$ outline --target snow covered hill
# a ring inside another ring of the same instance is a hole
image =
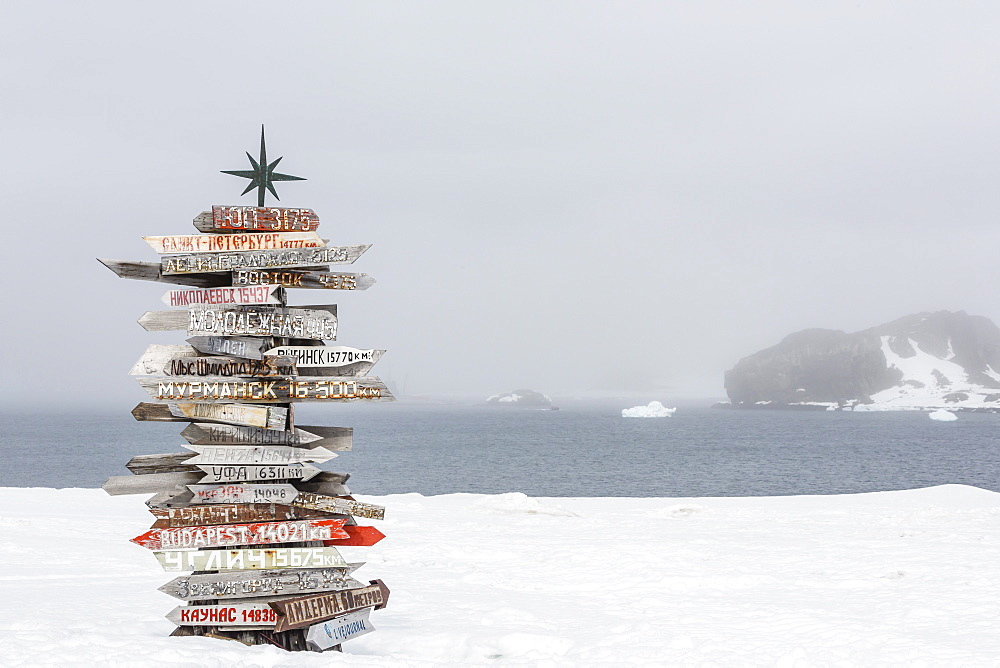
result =
[[[269,646],[248,647],[220,639],[167,637],[173,626],[163,617],[178,601],[156,590],[177,574],[163,572],[149,551],[127,540],[147,529],[152,518],[138,497],[109,497],[100,490],[0,488],[0,552],[5,566],[0,587],[0,648],[5,666],[587,666],[742,665],[817,666],[930,665],[997,666],[1000,655],[1000,522],[1000,494],[971,487],[952,485],[918,490],[855,495],[742,498],[530,498],[520,494],[358,497],[387,507],[387,519],[377,525],[389,536],[372,548],[342,548],[347,560],[369,562],[354,574],[360,580],[382,578],[392,591],[388,607],[371,614],[376,632],[345,643],[345,654],[287,653]]]
[[[928,410],[932,409],[1000,411],[1000,329],[985,317],[943,311],[918,314],[853,334],[832,330],[807,330],[788,336],[779,344],[743,359],[726,374],[726,388],[732,405],[742,407],[824,407],[860,410]]]

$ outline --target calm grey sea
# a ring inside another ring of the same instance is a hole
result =
[[[398,404],[326,407],[299,414],[298,423],[355,427],[354,450],[324,464],[325,469],[351,473],[350,489],[361,494],[474,492],[481,493],[521,492],[539,496],[731,496],[853,493],[911,488],[958,482],[1000,492],[1000,414],[961,414],[955,423],[934,422],[924,413],[864,413],[719,410],[702,405],[682,405],[672,418],[640,419],[619,417],[623,404],[568,403],[559,411],[496,408],[484,406]],[[0,486],[99,487],[108,476],[128,474],[123,464],[134,454],[181,452],[184,441],[178,434],[187,423],[136,423],[126,409],[115,415],[7,415],[2,420]]]

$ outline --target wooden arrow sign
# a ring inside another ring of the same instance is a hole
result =
[[[138,421],[215,421],[244,426],[249,426],[273,429],[282,429],[286,426],[288,409],[276,406],[257,406],[242,404],[211,404],[207,403],[159,404],[142,402],[132,410],[133,417]]]
[[[371,401],[395,401],[393,395],[378,377],[301,377],[294,378],[270,378],[255,380],[242,380],[224,377],[204,377],[197,380],[176,380],[172,378],[136,377],[139,383],[154,400],[161,402],[181,401],[216,402],[244,401],[258,403],[320,402]]]
[[[351,451],[353,428],[306,426],[290,431],[205,423],[201,424],[195,423],[185,428],[181,434],[191,445],[241,444],[246,445],[285,445],[305,447],[323,447],[332,451]]]
[[[342,529],[346,519],[315,519],[245,524],[234,524],[160,529],[152,529],[132,539],[134,543],[153,550],[219,547],[230,547],[339,539],[349,541],[354,537]],[[355,545],[351,541],[344,545]]]
[[[187,445],[188,448],[198,453],[195,457],[185,460],[187,464],[233,464],[237,465],[252,464],[290,464],[312,462],[321,463],[338,456],[324,447],[302,448],[287,446],[220,445],[199,446]]]
[[[375,527],[367,526],[344,526],[342,530],[347,534],[347,537],[326,539],[323,540],[323,545],[336,547],[347,546],[372,546],[381,540],[386,537],[380,530]]]
[[[331,547],[289,547],[285,548],[255,548],[226,550],[166,551],[153,553],[166,572],[187,571],[256,570],[265,570],[291,568],[319,568],[346,567],[347,563],[336,549]]]
[[[194,495],[192,502],[198,504],[210,504],[271,503],[290,504],[296,497],[299,492],[291,484],[230,484],[226,485],[188,484],[188,488]]]
[[[299,248],[313,248],[326,246],[326,242],[316,232],[272,232],[264,233],[183,235],[161,236],[143,236],[144,239],[158,254],[223,252]]]
[[[234,599],[281,595],[289,595],[335,591],[364,585],[348,575],[363,563],[353,563],[339,568],[264,570],[221,572],[180,576],[160,587],[160,591],[181,600]]]
[[[276,504],[249,503],[251,504],[222,504],[202,505],[174,508],[150,508],[149,511],[157,518],[151,528],[158,529],[230,524],[236,524],[322,518],[330,516],[327,512]]]
[[[166,615],[167,619],[179,626],[193,626],[240,627],[246,629],[268,629],[273,627],[276,620],[276,613],[265,603],[228,603],[219,605],[178,606]]]
[[[186,311],[147,311],[137,321],[146,331],[174,331],[186,329],[189,336],[238,336],[263,337],[272,336],[311,339],[336,340],[337,327],[336,306],[331,304],[324,310],[260,306],[237,306],[226,308],[202,305],[193,305]]]
[[[381,580],[373,580],[369,586],[356,589],[348,589],[337,592],[315,594],[270,602],[269,604],[279,615],[275,630],[279,632],[312,625],[340,615],[366,608],[382,609],[386,606],[390,591]]]
[[[222,356],[199,356],[193,346],[152,344],[148,346],[142,357],[137,361],[129,372],[130,375],[171,376],[218,376],[263,377],[281,375],[294,375],[298,372],[293,358],[284,356],[265,355],[260,359],[251,359]]]
[[[207,288],[231,285],[231,273],[162,275],[160,263],[136,262],[105,259],[99,259],[99,261],[121,278],[151,281],[197,287]]]
[[[313,210],[301,208],[232,206],[223,206],[215,205],[210,212],[204,212],[195,217],[193,222],[198,231],[205,232],[227,231],[231,230],[276,232],[283,231],[312,231],[317,230],[320,220]]]
[[[112,476],[101,487],[110,495],[145,494],[167,491],[190,484],[198,482],[202,477],[202,473],[180,472],[173,473],[156,473],[144,475]]]
[[[281,286],[287,288],[329,289],[346,290],[365,290],[375,284],[375,279],[365,273],[347,272],[332,272],[297,270],[273,270],[239,269],[232,272],[232,285],[237,286],[268,285]]]
[[[186,307],[195,304],[218,305],[241,305],[280,304],[279,293],[280,287],[272,285],[255,285],[257,286],[204,288],[185,290],[169,290],[160,298],[166,305]]]
[[[231,355],[251,359],[263,360],[263,352],[273,346],[274,339],[269,337],[261,338],[210,336],[195,336],[187,339],[188,343],[199,352],[215,355]]]
[[[207,474],[198,483],[205,484],[232,482],[286,480],[298,480],[307,481],[319,473],[320,469],[308,464],[270,465],[203,465],[197,466]]]
[[[360,502],[350,499],[344,499],[333,496],[328,496],[306,491],[299,490],[296,496],[290,502],[292,506],[339,514],[346,514],[371,519],[384,519],[385,507]]]
[[[351,639],[359,637],[375,630],[369,618],[372,608],[365,608],[361,610],[345,614],[309,627],[305,635],[305,641],[308,648],[312,651],[324,651]]]
[[[325,269],[328,264],[349,264],[355,262],[372,244],[362,244],[347,246],[327,246],[316,248],[220,252],[214,253],[193,253],[162,256],[161,261],[161,274],[165,276],[170,275],[194,273],[208,273],[246,269],[268,269],[305,267],[314,268],[319,267]]]

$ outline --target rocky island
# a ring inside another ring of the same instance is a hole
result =
[[[493,395],[487,399],[487,403],[500,406],[514,407],[543,408],[552,408],[552,402],[550,398],[539,392],[528,389],[521,389],[505,394]]]
[[[744,358],[725,374],[725,386],[730,406],[744,408],[813,408],[833,410],[919,410],[938,409],[1000,412],[1000,330],[989,318],[957,312],[919,313],[855,333],[824,329],[809,329],[788,335],[778,344]]]

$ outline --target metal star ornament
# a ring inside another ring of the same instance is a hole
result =
[[[220,170],[224,173],[250,179],[250,183],[241,194],[245,194],[256,187],[259,207],[264,207],[265,189],[280,201],[272,182],[277,181],[283,181],[306,180],[306,178],[277,173],[273,171],[282,158],[280,157],[269,164],[267,163],[264,132],[264,128],[262,124],[259,161],[254,159],[248,152],[246,153],[254,170]]]

